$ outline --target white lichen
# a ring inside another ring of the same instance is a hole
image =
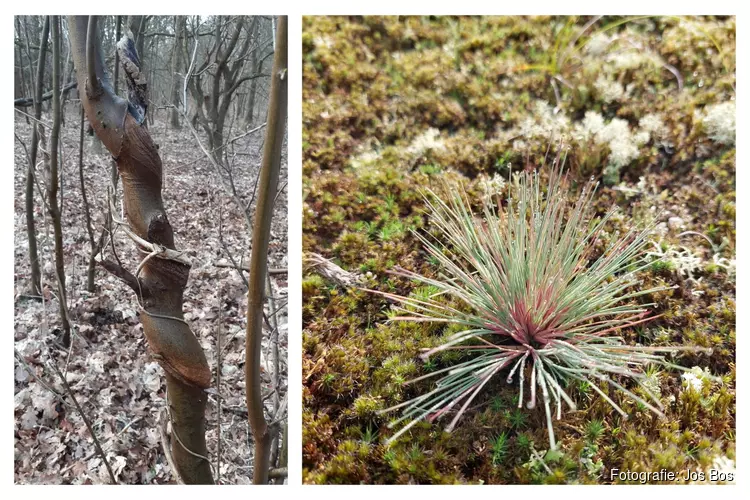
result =
[[[661,60],[654,54],[648,51],[636,48],[614,53],[610,55],[607,59],[614,69],[622,71],[639,68],[639,67],[649,65],[662,65]]]
[[[558,110],[557,112],[546,101],[536,101],[534,105],[534,109],[531,117],[528,117],[522,121],[519,128],[514,131],[515,135],[519,135],[527,139],[540,138],[546,139],[554,142],[559,140],[565,136],[570,129],[570,120],[566,115]]]
[[[423,133],[416,137],[407,148],[407,152],[416,156],[420,156],[425,152],[431,150],[441,150],[446,147],[443,140],[440,137],[440,130],[433,128],[429,128]]]
[[[717,253],[713,255],[713,264],[726,270],[727,274],[730,278],[734,278],[736,275],[736,257],[729,259],[722,257]]]
[[[711,139],[721,144],[731,145],[735,144],[736,136],[736,106],[734,101],[731,101],[709,106],[705,109],[705,114],[702,118],[702,123]]]
[[[616,81],[608,79],[605,75],[599,75],[594,85],[595,88],[598,94],[605,103],[609,103],[618,101],[624,98],[626,94],[623,85]]]
[[[574,138],[580,142],[587,142],[596,136],[605,126],[604,119],[601,114],[595,111],[587,111],[582,121],[576,124],[574,134]]]
[[[655,137],[664,137],[668,130],[661,116],[657,114],[648,114],[639,119],[639,127],[650,134]]]
[[[629,164],[639,156],[640,147],[649,141],[649,132],[642,132],[632,133],[627,121],[618,118],[614,118],[596,134],[596,141],[601,144],[605,143],[609,145],[610,153],[608,160],[610,165],[619,169]]]
[[[484,175],[483,174],[481,184],[484,191],[483,196],[483,201],[486,205],[492,203],[494,197],[502,193],[506,185],[505,179],[500,174],[496,173],[491,177]],[[510,168],[510,163],[507,167]]]
[[[614,37],[610,37],[601,32],[594,35],[587,43],[585,47],[586,52],[591,55],[599,55],[603,53],[607,48],[615,39]]]
[[[654,250],[646,254],[668,263],[681,275],[695,282],[694,273],[703,268],[703,259],[695,254],[689,249],[683,246],[675,246],[667,245],[665,249],[661,245],[653,242]]]
[[[357,169],[370,166],[377,162],[380,158],[380,154],[376,151],[372,150],[367,150],[355,156],[350,159],[350,164],[352,168]]]
[[[698,392],[702,391],[703,383],[702,379],[692,372],[687,372],[681,375],[681,377],[683,380],[683,385],[688,389],[694,390]]]

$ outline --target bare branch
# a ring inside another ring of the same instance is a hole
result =
[[[14,100],[14,106],[22,107],[26,107],[33,106],[35,102],[33,96],[31,97],[26,97],[18,98]],[[67,92],[72,89],[77,87],[77,81],[72,81],[62,87],[61,92],[63,93]],[[39,102],[45,102],[53,97],[53,91],[51,90],[43,94]]]
[[[134,275],[121,266],[114,262],[107,260],[100,260],[98,263],[109,272],[121,280],[140,296],[147,296],[149,292],[147,287]]]

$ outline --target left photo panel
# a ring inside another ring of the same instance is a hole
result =
[[[287,20],[285,16],[15,16],[14,21],[14,475],[15,484],[287,484],[288,347],[287,100]]]

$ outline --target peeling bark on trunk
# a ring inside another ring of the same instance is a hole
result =
[[[279,431],[278,424],[269,426],[265,418],[261,384],[260,363],[262,332],[262,319],[267,268],[267,258],[270,235],[270,229],[280,170],[281,156],[286,124],[288,79],[287,70],[287,16],[279,17],[272,77],[271,95],[269,101],[267,126],[263,157],[258,188],[259,190],[252,244],[249,278],[245,369],[248,416],[255,443],[254,452],[254,473],[253,480],[255,484],[267,484],[270,465],[270,449],[273,436]]]
[[[84,109],[97,134],[115,159],[122,179],[124,204],[130,229],[141,242],[144,257],[154,251],[152,257],[141,261],[140,273],[133,274],[113,262],[103,261],[102,266],[123,280],[135,291],[145,335],[154,357],[166,372],[169,408],[172,421],[171,451],[179,476],[188,484],[213,483],[205,440],[205,411],[207,396],[204,390],[211,385],[211,372],[200,344],[183,317],[182,306],[190,265],[175,249],[172,227],[168,221],[161,196],[162,182],[162,164],[156,147],[144,123],[146,108],[146,82],[140,67],[133,40],[126,34],[117,46],[129,90],[130,102],[115,95],[106,73],[93,17],[71,16],[69,22],[74,59]]]

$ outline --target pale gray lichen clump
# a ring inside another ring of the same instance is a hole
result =
[[[711,139],[721,144],[731,145],[735,145],[736,129],[736,106],[734,101],[730,101],[709,106],[705,110],[705,115],[701,120]]]

